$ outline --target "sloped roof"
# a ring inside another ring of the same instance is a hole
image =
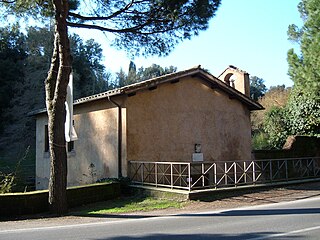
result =
[[[250,110],[259,110],[263,109],[263,106],[247,96],[223,82],[206,71],[199,66],[191,68],[186,70],[173,73],[154,78],[122,87],[122,88],[112,90],[94,95],[78,99],[74,101],[75,105],[100,99],[113,96],[127,94],[127,95],[141,90],[148,89],[167,82],[173,82],[181,79],[185,77],[198,77],[203,80],[207,82],[213,89],[218,89],[228,94],[230,98],[234,98],[238,100],[247,105]]]
[[[264,107],[249,97],[228,85],[211,74],[205,70],[203,70],[200,65],[186,70],[176,72],[147,80],[129,85],[116,89],[85,97],[78,99],[74,101],[74,105],[77,105],[94,101],[110,97],[121,95],[129,95],[141,90],[148,89],[155,87],[160,84],[177,81],[185,77],[197,77],[204,81],[213,89],[218,89],[228,94],[230,98],[233,98],[238,100],[247,106],[249,110],[260,110]],[[45,112],[47,110],[43,109],[31,114],[34,115]]]

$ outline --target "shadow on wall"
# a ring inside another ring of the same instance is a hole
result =
[[[117,127],[117,109],[113,107],[106,107],[105,109],[96,111],[89,110],[78,113],[75,117],[75,125],[78,135],[78,139],[75,143],[75,155],[70,158],[69,167],[69,177],[68,182],[72,185],[80,185],[94,183],[99,179],[106,178],[116,177],[118,160],[117,159],[118,142]]]

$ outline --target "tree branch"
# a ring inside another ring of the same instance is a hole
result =
[[[137,31],[142,29],[150,23],[147,22],[143,24],[128,28],[120,29],[116,29],[104,27],[96,25],[90,24],[83,24],[79,23],[67,22],[67,25],[71,27],[79,28],[94,29],[102,31],[110,32],[115,33],[122,33],[131,32],[140,33]]]
[[[150,35],[154,34],[163,33],[170,31],[177,30],[181,27],[179,26],[173,27],[168,27],[164,29],[160,30],[154,30],[149,32],[145,32],[139,31],[144,27],[148,24],[146,24],[140,25],[135,27],[123,29],[113,29],[100,26],[87,24],[73,23],[67,22],[68,26],[72,27],[79,28],[93,29],[103,31],[115,33],[123,33],[132,32],[143,35]]]
[[[84,21],[92,21],[105,20],[109,20],[123,13],[131,7],[135,2],[134,0],[133,0],[129,3],[123,8],[117,11],[110,15],[105,17],[101,17],[97,16],[98,17],[88,16],[83,16],[79,14],[71,12],[69,12],[69,16],[71,16],[80,19]]]

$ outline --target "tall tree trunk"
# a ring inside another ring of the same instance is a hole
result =
[[[49,204],[52,212],[56,214],[61,215],[67,212],[67,197],[66,193],[67,181],[67,159],[65,135],[64,133],[65,129],[65,117],[66,113],[65,108],[65,104],[67,91],[67,87],[71,70],[70,46],[68,36],[67,25],[66,21],[68,14],[68,0],[53,0],[53,3],[55,11],[55,35],[53,55],[49,72],[45,82],[46,94],[46,103],[48,115],[48,121],[49,141],[51,162],[49,186]]]

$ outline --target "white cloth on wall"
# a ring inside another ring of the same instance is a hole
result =
[[[65,105],[66,107],[66,112],[65,131],[65,138],[67,142],[69,142],[74,141],[78,139],[78,137],[73,125],[73,72],[71,71],[67,88],[67,93]]]

